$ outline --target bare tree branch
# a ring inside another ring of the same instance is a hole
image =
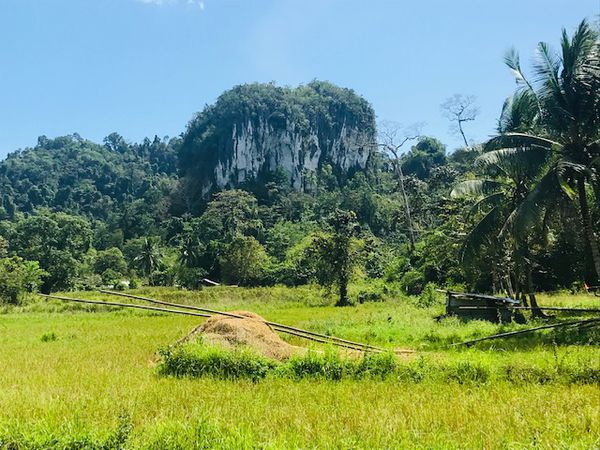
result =
[[[444,102],[441,106],[443,115],[451,121],[452,131],[453,133],[461,135],[467,149],[470,148],[467,138],[464,131],[463,124],[466,122],[474,121],[479,113],[479,109],[476,104],[476,98],[473,96],[466,96],[459,94],[455,94]]]
[[[385,153],[392,156],[392,164],[395,172],[398,178],[398,184],[405,206],[405,211],[409,234],[411,251],[414,251],[416,240],[412,220],[410,206],[404,183],[404,176],[402,170],[400,158],[400,149],[408,142],[420,139],[422,124],[415,124],[407,128],[403,127],[396,122],[385,121],[379,124],[378,130],[379,140],[378,146],[382,148]]]

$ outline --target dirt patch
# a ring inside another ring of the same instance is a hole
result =
[[[306,352],[305,348],[291,345],[282,340],[278,334],[268,325],[264,321],[262,317],[254,313],[246,311],[232,311],[232,313],[245,318],[239,318],[224,316],[213,316],[196,328],[187,336],[177,343],[184,343],[200,335],[205,343],[213,345],[218,345],[226,348],[247,347],[266,357],[282,361],[294,355],[302,354]]]

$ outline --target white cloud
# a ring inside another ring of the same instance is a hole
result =
[[[198,6],[201,10],[204,10],[205,6],[204,1],[200,0],[187,0],[187,3],[190,5],[194,5]]]
[[[168,5],[186,4],[187,5],[197,7],[202,10],[206,9],[205,8],[205,4],[203,0],[137,0],[138,2],[146,4],[159,6]]]

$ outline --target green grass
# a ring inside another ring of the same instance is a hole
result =
[[[278,287],[267,289],[216,288],[197,293],[167,289],[143,289],[136,292],[159,298],[231,310],[250,309],[271,320],[388,347],[415,348],[419,355],[399,362],[392,377],[343,377],[335,382],[323,376],[297,376],[270,374],[260,379],[212,376],[195,378],[160,375],[157,351],[176,341],[200,321],[195,318],[42,301],[0,314],[0,448],[119,448],[123,443],[128,448],[583,448],[600,446],[600,390],[597,378],[599,337],[590,330],[584,337],[544,331],[535,337],[498,341],[472,348],[446,348],[449,343],[523,326],[433,319],[444,307],[416,308],[415,301],[391,293],[383,303],[367,303],[344,309],[331,307],[316,289],[309,287],[292,289]],[[598,307],[600,299],[592,296],[540,296],[540,304]],[[303,364],[296,364],[296,373],[311,372]],[[89,292],[70,295],[101,298]]]
[[[433,356],[421,355],[416,358],[399,358],[390,352],[377,354],[372,353],[359,356],[341,354],[332,347],[322,351],[309,350],[308,354],[295,356],[284,362],[275,362],[244,348],[232,350],[206,345],[200,340],[175,347],[170,346],[159,351],[161,357],[158,370],[161,375],[192,378],[211,377],[217,379],[248,379],[256,381],[281,377],[293,380],[316,379],[333,381],[371,379],[391,380],[399,382],[423,382],[442,383],[455,382],[461,384],[506,381],[513,383],[525,383],[600,384],[600,359],[581,351],[559,352],[555,350],[553,358],[542,358],[538,355],[528,361],[521,357],[493,358],[480,352],[472,351],[460,355],[450,354]]]

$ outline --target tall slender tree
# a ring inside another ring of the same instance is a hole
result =
[[[135,257],[134,261],[145,275],[150,275],[158,269],[162,261],[162,256],[157,241],[151,238],[144,238],[143,244],[139,254]]]
[[[410,249],[412,253],[415,248],[416,238],[409,200],[405,187],[405,178],[402,169],[402,164],[400,152],[403,146],[408,142],[417,140],[420,136],[420,124],[413,125],[412,129],[408,130],[402,133],[399,125],[387,122],[382,124],[379,133],[381,142],[378,145],[387,153],[392,156],[391,163],[398,180],[398,188],[401,193],[403,200],[406,219],[409,235]]]
[[[584,236],[596,277],[600,277],[600,251],[592,220],[588,199],[590,185],[598,183],[598,169],[600,165],[600,41],[597,33],[584,19],[571,37],[563,30],[561,40],[560,52],[555,54],[547,43],[538,43],[536,59],[533,68],[534,76],[532,82],[524,75],[517,51],[512,50],[507,53],[505,62],[514,74],[518,84],[518,92],[506,103],[500,123],[500,134],[485,145],[487,150],[504,150],[517,149],[530,154],[552,152],[552,160],[528,196],[513,213],[509,223],[521,230],[542,217],[548,209],[555,207],[565,195],[574,201],[578,207]]]
[[[497,150],[482,154],[475,161],[476,167],[487,177],[459,182],[450,193],[454,197],[472,196],[477,200],[471,208],[471,214],[479,215],[480,219],[475,225],[465,239],[461,252],[461,259],[465,261],[475,259],[484,250],[493,260],[492,266],[493,278],[498,279],[509,295],[523,299],[527,304],[526,293],[529,297],[534,316],[543,316],[537,305],[532,276],[534,260],[530,245],[541,235],[536,229],[522,230],[518,233],[511,233],[514,213],[530,194],[551,155],[549,151],[530,152],[517,148]]]

